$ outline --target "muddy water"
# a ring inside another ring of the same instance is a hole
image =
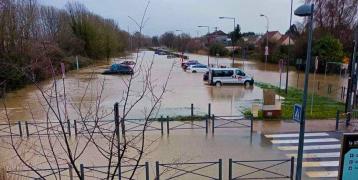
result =
[[[193,103],[195,108],[195,114],[206,114],[208,103],[212,105],[212,113],[218,115],[238,115],[253,102],[262,101],[262,91],[259,87],[246,88],[242,86],[232,86],[214,87],[206,85],[202,80],[202,74],[185,72],[180,67],[180,59],[168,59],[164,56],[153,56],[153,52],[145,51],[140,54],[140,61],[144,61],[143,66],[148,66],[153,59],[152,81],[156,88],[155,92],[159,91],[170,71],[172,65],[174,65],[168,84],[168,88],[162,102],[158,115],[190,115],[190,104]],[[248,129],[223,129],[216,132],[215,136],[205,134],[205,130],[196,130],[174,131],[168,136],[148,135],[153,139],[160,138],[153,146],[152,152],[145,157],[145,161],[149,161],[152,175],[154,171],[154,163],[157,159],[162,162],[174,162],[178,159],[182,162],[191,161],[216,161],[221,157],[224,162],[224,177],[227,177],[227,162],[229,158],[240,160],[287,158],[284,155],[272,148],[271,144],[260,133],[254,133],[251,142]],[[60,79],[55,83],[60,92],[57,97],[61,111],[67,110],[70,119],[76,119],[79,115],[79,109],[84,113],[93,108],[97,99],[101,99],[100,108],[103,115],[109,114],[108,118],[112,117],[111,112],[114,103],[123,101],[123,93],[126,89],[125,81],[129,76],[105,76],[100,74],[108,66],[96,66],[67,73],[64,82]],[[22,121],[33,119],[40,121],[46,117],[46,103],[36,86],[30,85],[20,90],[7,94],[5,100],[10,121]],[[239,61],[239,66],[249,74],[253,75],[255,80],[279,85],[279,74],[277,65],[265,64],[253,61]],[[337,98],[337,94],[326,94],[324,84],[332,83],[337,90],[341,86],[346,84],[346,79],[331,75],[326,76],[317,75],[315,79],[321,83],[319,93]],[[129,116],[140,118],[151,105],[153,99],[145,98],[134,107]],[[39,84],[47,94],[46,97],[51,100],[50,104],[56,106],[53,81],[49,80]],[[83,162],[90,165],[101,163],[100,156],[95,155],[94,150],[90,148],[83,158]],[[132,86],[134,91],[131,95],[131,103],[139,96],[143,85],[140,79],[145,73],[140,73]],[[213,64],[230,65],[232,61],[227,58],[216,58],[212,57],[209,61]],[[297,74],[295,70],[289,72],[289,86],[297,87]],[[196,59],[205,64],[207,63],[207,57],[189,54],[191,59]],[[4,157],[13,157],[13,152],[4,153],[0,154],[6,161],[12,160]],[[1,119],[5,122],[4,106],[1,106]],[[303,77],[301,73],[298,83],[299,88],[302,88]],[[312,78],[310,84],[311,89],[314,85]],[[282,75],[282,86],[286,75]],[[66,94],[62,90],[65,84]],[[182,179],[193,179],[190,176]],[[66,109],[63,104],[67,104]],[[49,113],[50,118],[53,113]]]

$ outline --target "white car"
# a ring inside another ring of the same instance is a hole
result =
[[[211,68],[209,71],[208,81],[210,85],[220,86],[224,84],[243,84],[246,86],[251,86],[254,84],[254,80],[253,77],[246,75],[247,74],[240,69],[236,68]]]
[[[188,72],[197,73],[197,72],[204,73],[210,70],[208,68],[206,65],[200,64],[193,64],[195,65],[190,65],[187,69]]]

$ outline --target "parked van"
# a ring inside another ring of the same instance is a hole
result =
[[[208,81],[210,85],[213,85],[220,86],[224,84],[243,84],[246,86],[253,85],[254,83],[254,81],[252,77],[245,74],[241,69],[235,68],[212,68],[209,70],[209,74]]]

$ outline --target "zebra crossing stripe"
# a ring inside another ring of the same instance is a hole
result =
[[[305,139],[304,142],[307,143],[311,143],[328,142],[337,142],[340,140],[333,138],[321,138],[319,139]],[[270,141],[274,144],[292,144],[297,143],[300,141],[297,139],[293,139],[289,140],[272,140]]]
[[[314,162],[303,162],[302,166],[305,167],[338,167],[339,165],[339,161],[316,161]]]
[[[304,150],[320,150],[335,149],[339,149],[341,148],[341,144],[334,144],[330,145],[316,145],[308,146],[304,146]],[[296,150],[296,151],[298,150],[298,146],[279,146],[277,147],[279,150],[286,151],[284,150],[289,151]]]
[[[307,176],[311,178],[336,178],[338,175],[338,171],[306,171]]]
[[[340,153],[338,152],[333,152],[329,153],[305,153],[303,154],[303,158],[335,158],[340,157]],[[291,157],[295,157],[296,159],[297,154],[286,154],[286,156]]]
[[[293,134],[277,134],[265,135],[266,138],[284,138],[299,137],[299,134],[297,133]],[[314,137],[329,136],[329,134],[327,133],[305,133],[305,137]]]

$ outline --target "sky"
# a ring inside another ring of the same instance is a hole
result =
[[[150,0],[147,16],[148,20],[143,30],[143,34],[152,36],[164,34],[164,32],[171,31],[182,30],[175,33],[187,33],[192,36],[203,35],[207,33],[207,28],[199,28],[196,26],[210,26],[210,32],[214,31],[215,27],[226,32],[232,31],[234,24],[233,20],[225,19],[219,19],[220,16],[232,17],[236,17],[236,23],[240,24],[242,32],[246,32],[251,31],[257,33],[262,33],[266,32],[266,19],[259,14],[265,14],[269,19],[269,31],[279,31],[284,34],[289,27],[290,11],[290,0]],[[100,15],[104,17],[113,19],[117,22],[121,29],[128,31],[132,33],[138,30],[136,25],[128,16],[138,21],[141,19],[148,0],[38,0],[41,4],[53,6],[60,8],[65,8],[65,3],[77,1],[83,4],[92,12]],[[294,0],[294,11],[299,5],[303,4],[303,0]],[[300,18],[293,16],[293,23],[301,21]]]

